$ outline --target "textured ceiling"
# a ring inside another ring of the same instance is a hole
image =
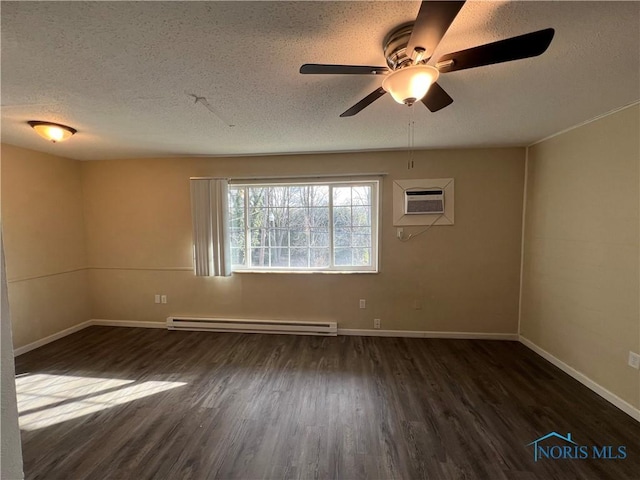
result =
[[[395,103],[388,94],[353,118],[339,118],[339,114],[379,86],[382,79],[371,76],[304,76],[297,73],[302,63],[385,64],[381,44],[389,30],[416,17],[420,2],[1,2],[1,83],[2,142],[80,159],[97,159],[192,155],[226,155],[397,149],[407,148],[409,121],[414,121],[416,148],[436,148],[525,145],[640,99],[640,2],[467,2],[433,56],[549,27],[557,29],[548,51],[540,57],[442,75],[439,82],[454,99],[452,106],[433,114],[420,104],[410,108]],[[79,133],[66,143],[54,145],[39,138],[25,122],[29,120],[50,120],[75,127]]]

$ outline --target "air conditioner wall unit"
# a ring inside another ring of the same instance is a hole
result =
[[[444,199],[444,190],[432,188],[427,189],[421,188],[413,188],[405,190],[404,214],[408,215],[425,214],[441,214],[445,212]]]

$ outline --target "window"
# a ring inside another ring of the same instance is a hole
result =
[[[377,266],[378,180],[340,182],[235,184],[229,186],[229,222],[228,227],[232,270],[270,271],[329,271],[346,272],[361,271],[376,272]]]

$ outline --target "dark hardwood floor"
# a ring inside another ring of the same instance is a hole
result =
[[[290,479],[524,479],[640,479],[640,424],[517,342],[363,337],[329,337],[181,332],[147,329],[92,327],[16,358],[16,366],[25,473],[27,479]],[[625,445],[626,459],[534,459],[532,441],[552,431],[571,436],[578,445]]]

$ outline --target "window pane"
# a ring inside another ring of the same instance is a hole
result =
[[[336,228],[334,231],[334,245],[337,247],[351,247],[351,228]]]
[[[251,248],[251,266],[258,267],[262,267],[269,266],[269,248]]]
[[[256,207],[250,209],[249,222],[249,226],[252,228],[257,228],[266,227],[268,224],[267,220],[268,218],[268,208],[260,208]]]
[[[268,188],[260,187],[247,187],[249,206],[251,208],[257,207],[260,208],[268,206],[267,200],[267,196]]]
[[[269,229],[269,239],[270,243],[269,246],[274,247],[289,246],[289,230],[285,228],[284,229],[279,228],[275,229]]]
[[[329,187],[326,185],[316,186],[311,186],[309,194],[310,206],[329,206]]]
[[[353,248],[353,261],[352,266],[366,266],[371,265],[371,250],[367,248]]]
[[[352,189],[352,205],[362,205],[366,206],[371,205],[371,186],[353,186]]]
[[[311,208],[309,212],[309,225],[312,227],[328,227],[329,223],[329,208]]]
[[[308,209],[304,208],[294,207],[289,209],[289,226],[293,227],[302,226],[307,226],[309,219],[309,213]]]
[[[229,186],[228,189],[229,199],[232,200],[230,199],[244,198],[244,187],[237,187]]]
[[[292,229],[288,232],[290,232],[290,238],[291,246],[297,246],[301,247],[303,246],[305,247],[309,245],[309,234],[308,230],[304,229]]]
[[[334,217],[333,219],[335,227],[344,227],[351,226],[351,207],[334,207],[333,212]]]
[[[289,189],[289,207],[304,207],[308,206],[309,200],[309,187],[301,186],[290,186]]]
[[[255,229],[250,231],[251,238],[250,236],[251,243],[250,243],[252,247],[257,246],[255,247],[262,246],[267,246],[268,244],[267,229]]]
[[[291,258],[291,267],[303,268],[307,268],[309,265],[309,250],[306,248],[291,248],[290,252]]]
[[[245,211],[244,198],[244,188],[229,189],[229,221],[230,227],[244,228],[244,215]]]
[[[352,265],[352,258],[351,260],[352,248],[335,248],[334,262],[336,266],[348,266]]]
[[[289,267],[289,248],[271,248],[271,267]]]
[[[282,207],[288,204],[288,198],[289,188],[282,186],[275,186],[269,188],[269,205],[273,207]]]
[[[310,232],[311,242],[311,246],[322,247],[329,247],[329,235],[328,230],[313,230]]]
[[[242,230],[236,229],[230,229],[230,246],[233,247],[240,248],[245,246],[245,232],[243,228]]]
[[[269,223],[269,227],[286,227],[288,224],[288,209],[281,207],[273,207],[269,209],[269,218],[268,216]]]
[[[234,186],[229,189],[229,237],[233,265],[269,269],[330,269],[341,270],[366,269],[376,264],[372,256],[376,250],[377,239],[372,236],[373,213],[375,208],[371,203],[376,197],[372,183],[335,183],[329,182],[324,185],[294,185]],[[329,210],[330,202],[333,207]]]
[[[229,219],[229,226],[232,228],[244,228],[244,208],[240,211],[234,209],[230,212]]]
[[[351,205],[351,188],[353,188],[349,186],[347,187],[333,187],[333,206],[342,206]]]
[[[330,262],[329,263],[330,256],[329,247],[325,248],[315,248],[311,249],[311,267],[320,268],[325,268],[329,266]]]
[[[233,248],[232,246],[231,251],[231,261],[232,265],[244,266],[245,264],[245,249],[243,248]]]
[[[367,206],[355,206],[352,210],[352,224],[355,226],[367,226],[371,225],[371,208]]]
[[[352,243],[351,245],[355,247],[370,247],[371,245],[371,236],[369,235],[364,235],[352,234]]]

